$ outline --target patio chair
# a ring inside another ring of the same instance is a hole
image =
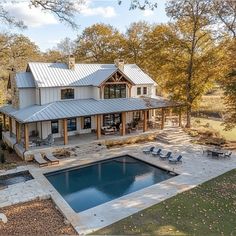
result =
[[[49,134],[47,138],[45,139],[40,140],[39,143],[40,147],[42,145],[47,145],[52,146],[54,142],[54,139],[52,134]]]
[[[225,153],[221,156],[224,158],[230,158],[232,154],[232,152],[228,152],[226,153]]]
[[[148,147],[143,150],[143,153],[148,154],[149,154],[153,151],[155,147],[153,145],[152,147]]]
[[[219,158],[220,156],[221,155],[217,152],[212,151],[211,153],[211,157],[214,158]]]
[[[169,158],[169,163],[173,164],[182,163],[182,155],[180,155],[176,158]]]
[[[35,153],[34,156],[34,160],[38,163],[40,167],[47,166],[48,166],[48,162],[42,157],[41,153]]]
[[[162,149],[155,149],[151,152],[153,156],[157,156],[161,154]]]
[[[172,152],[169,152],[165,155],[159,155],[160,159],[165,160],[165,159],[169,159],[171,156]]]
[[[46,159],[48,159],[50,161],[52,165],[55,164],[59,164],[59,159],[56,158],[51,152],[47,152],[45,155]]]

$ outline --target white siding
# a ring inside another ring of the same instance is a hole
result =
[[[137,86],[133,86],[131,90],[131,97],[136,98],[141,97],[139,96],[147,96],[151,97],[151,96],[155,95],[155,89],[152,89],[156,87],[155,86],[149,85],[135,85]],[[139,95],[137,95],[137,88],[140,87],[141,87],[141,94]],[[143,87],[147,87],[147,94],[145,95],[143,93]]]
[[[61,89],[64,89],[62,88],[42,88],[40,89],[41,93],[41,105],[56,101],[61,101]],[[75,99],[84,99],[93,98],[98,99],[99,93],[99,89],[96,87],[89,86],[87,87],[76,87],[74,88],[75,92]]]
[[[24,108],[28,106],[35,105],[36,103],[36,90],[34,89],[29,88],[27,89],[19,89],[19,101],[20,101],[19,105],[20,107],[18,108]]]

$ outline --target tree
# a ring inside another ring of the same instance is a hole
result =
[[[74,17],[75,13],[79,12],[79,9],[82,4],[84,4],[84,0],[50,0],[52,1],[46,0],[27,0],[30,8],[34,8],[33,7],[41,9],[42,11],[46,11],[51,13],[56,16],[59,20],[60,22],[64,22],[68,24],[73,28],[77,28],[77,25],[74,19]],[[4,24],[21,28],[26,28],[26,26],[22,20],[18,20],[7,11],[4,2],[6,1],[1,1],[0,6],[0,21]],[[11,4],[16,4],[22,1],[18,0],[14,0],[16,1],[11,1]]]
[[[66,37],[66,38],[60,41],[57,45],[56,49],[64,56],[68,56],[74,54],[76,49],[76,43],[72,40],[70,38]]]
[[[125,56],[127,61],[131,63],[135,63],[136,64],[141,65],[143,61],[143,57],[145,50],[145,42],[146,36],[151,30],[151,25],[146,22],[142,21],[136,23],[132,23],[127,30],[125,36],[126,40],[125,49]]]
[[[65,58],[64,59],[64,55],[61,54],[61,52],[55,49],[51,49],[53,50],[48,50],[48,51],[42,54],[42,56],[41,61],[44,62],[53,63],[60,62],[64,62]]]
[[[168,2],[166,9],[167,15],[178,21],[177,22],[178,31],[177,34],[177,40],[179,47],[183,52],[179,51],[180,55],[185,59],[184,67],[179,78],[184,82],[183,87],[187,110],[187,122],[186,127],[191,127],[191,112],[194,101],[201,96],[205,89],[208,81],[209,81],[213,74],[208,70],[209,66],[215,66],[213,65],[209,65],[209,56],[213,56],[213,47],[209,45],[212,44],[212,39],[210,35],[209,28],[212,23],[211,6],[211,0],[172,0]],[[204,67],[204,63],[207,63],[208,67]],[[205,73],[203,77],[201,73]]]
[[[124,37],[120,34],[118,30],[113,27],[109,25],[101,24],[95,24],[83,30],[82,35],[78,36],[77,42],[76,53],[76,57],[77,61],[91,62],[104,63],[113,63],[115,59],[123,56],[124,52],[124,41],[125,43]]]

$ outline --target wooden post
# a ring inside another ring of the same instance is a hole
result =
[[[132,86],[130,84],[128,87],[129,94],[128,97],[131,97],[131,92]]]
[[[3,114],[3,130],[5,133],[6,129],[6,116],[7,115]]]
[[[144,115],[143,124],[143,132],[146,132],[147,130],[147,112],[149,112],[145,110],[144,112],[143,110],[143,117]]]
[[[29,148],[29,135],[28,124],[24,124],[24,144],[25,150],[28,150]]]
[[[9,127],[10,137],[12,137],[12,119],[9,115]]]
[[[96,127],[97,125],[97,139],[100,139],[101,137],[101,115],[97,115],[96,118],[97,122]]]
[[[183,126],[182,125],[182,112],[180,107],[179,109],[179,127]]]
[[[16,121],[15,123],[16,129],[16,142],[19,144],[21,141],[21,124],[20,126],[19,122]]]
[[[165,121],[165,110],[166,109],[162,108],[162,112],[160,113],[162,113],[161,118],[161,129],[164,129]]]
[[[67,145],[68,143],[68,138],[67,123],[67,119],[63,119],[63,123],[64,137],[64,145]]]
[[[126,132],[126,112],[122,112],[122,124],[121,131],[121,135],[124,136]]]

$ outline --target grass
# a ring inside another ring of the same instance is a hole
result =
[[[236,235],[236,169],[234,169],[191,190],[179,194],[169,199],[135,214],[96,232],[93,234],[102,235],[135,235],[140,234],[163,235],[206,235],[210,236],[221,235]]]
[[[228,141],[236,141],[236,128],[235,128],[230,131],[226,131],[224,130],[224,126],[220,125],[223,123],[221,121],[217,121],[209,119],[199,118],[193,118],[193,122],[197,120],[201,121],[199,122],[201,123],[196,126],[206,125],[208,122],[210,126],[211,127],[220,133],[220,135],[221,135]]]

